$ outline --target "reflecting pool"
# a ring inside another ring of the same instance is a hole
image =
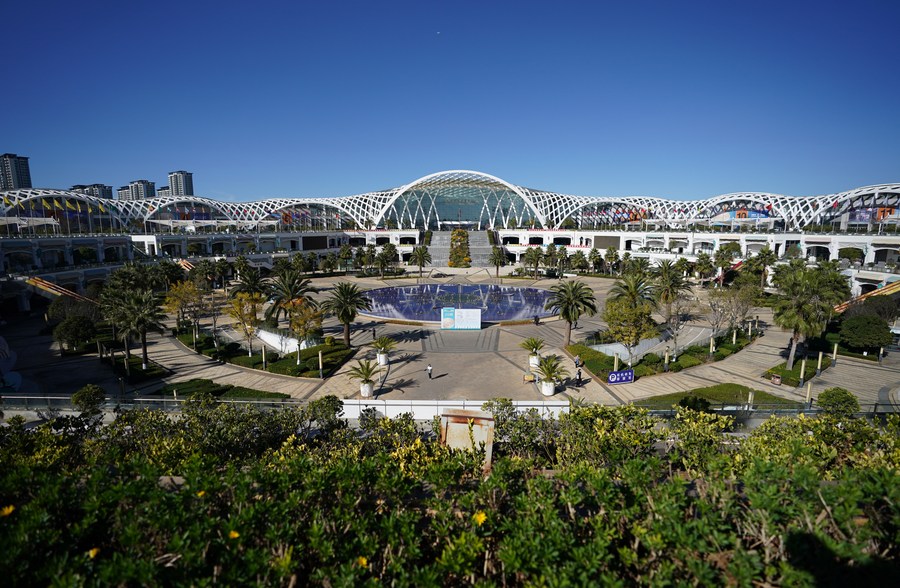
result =
[[[547,290],[510,286],[487,285],[431,284],[423,285],[381,288],[365,291],[366,296],[372,300],[372,309],[362,314],[379,318],[431,322],[440,322],[442,307],[465,308],[481,308],[482,321],[493,322],[532,319],[536,316],[543,318],[555,314],[543,308],[553,293]]]

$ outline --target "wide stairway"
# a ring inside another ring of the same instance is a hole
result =
[[[469,232],[469,241],[470,255],[473,267],[490,267],[490,256],[492,251],[492,247],[489,242],[487,231],[479,231],[477,232]]]
[[[428,249],[432,259],[431,267],[447,267],[449,262],[449,257],[451,238],[451,231],[432,232],[431,242]]]
[[[471,267],[490,267],[489,261],[492,250],[486,231],[468,231],[470,256],[472,260]],[[432,258],[431,267],[447,267],[449,262],[451,231],[432,232],[431,244],[428,248]]]

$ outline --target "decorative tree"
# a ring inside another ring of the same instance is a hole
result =
[[[559,314],[560,318],[566,322],[566,328],[564,340],[564,348],[570,344],[572,325],[577,322],[580,316],[585,315],[592,316],[597,313],[596,299],[592,289],[582,282],[578,281],[571,281],[558,284],[550,288],[553,294],[547,301],[545,309]]]
[[[342,282],[336,285],[321,307],[326,313],[335,315],[344,328],[344,341],[346,346],[350,348],[350,325],[356,318],[360,310],[370,310],[372,305],[371,301],[354,283]]]
[[[655,336],[657,332],[656,325],[651,316],[652,310],[650,304],[642,304],[632,305],[625,299],[608,299],[602,317],[608,326],[608,334],[615,340],[624,346],[629,356],[629,365],[633,364],[633,351],[640,344],[641,340]]]

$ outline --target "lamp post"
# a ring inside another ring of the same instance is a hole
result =
[[[664,368],[664,372],[668,372],[669,370],[669,360],[670,356],[669,351],[669,346],[666,346],[665,351]]]

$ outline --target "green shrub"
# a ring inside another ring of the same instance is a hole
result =
[[[642,377],[653,375],[659,372],[658,371],[655,366],[645,365],[643,363],[639,363],[639,364],[633,367],[634,375],[636,379]]]
[[[773,375],[780,375],[782,379],[782,385],[793,386],[800,386],[800,371],[802,367],[802,358],[796,357],[793,368],[790,372],[786,368],[786,362],[772,368],[766,372],[766,377]],[[804,381],[808,381],[815,376],[818,357],[807,359]],[[831,364],[831,358],[827,356],[823,356],[822,371],[829,368]]]
[[[83,413],[94,413],[99,412],[100,407],[106,399],[105,391],[101,387],[94,384],[89,384],[77,390],[72,396],[71,400],[76,409]]]
[[[820,394],[816,402],[827,414],[841,418],[851,417],[860,410],[860,406],[856,397],[846,389],[838,387],[833,387],[827,389]]]
[[[692,410],[703,412],[710,412],[710,402],[703,397],[692,395],[681,398],[678,402],[678,406]]]
[[[682,354],[678,359],[676,363],[680,365],[680,369],[684,369],[697,366],[702,364],[703,362],[692,355],[686,354]]]
[[[683,368],[681,364],[676,361],[677,362],[670,362],[669,367],[669,371],[674,372],[680,372]]]
[[[641,358],[641,363],[650,366],[655,366],[662,362],[663,360],[659,355],[652,353],[648,353]]]
[[[717,349],[714,354],[714,358],[717,362],[731,355],[732,351],[728,349],[723,347],[724,348]]]

